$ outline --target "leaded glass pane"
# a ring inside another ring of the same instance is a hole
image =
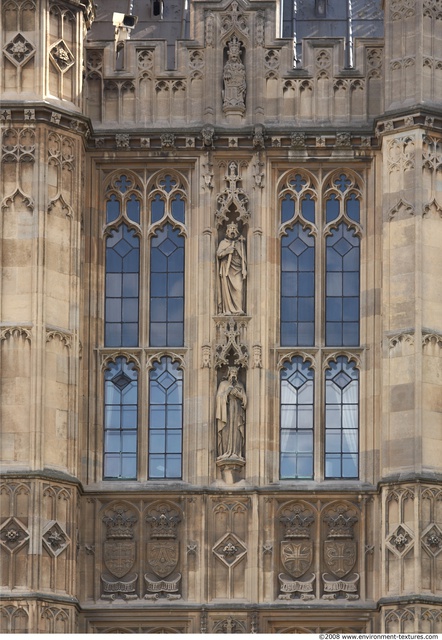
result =
[[[281,239],[281,345],[299,345],[310,346],[314,344],[314,325],[315,303],[314,277],[315,263],[315,243],[314,238],[307,229],[303,229],[301,223],[296,223],[291,229],[287,229],[286,234]]]
[[[331,363],[326,372],[325,443],[325,478],[358,478],[359,425],[359,409],[358,404],[359,388],[359,374],[354,363],[344,356],[339,356],[335,362]]]
[[[183,407],[182,390],[182,373],[177,364],[172,362],[171,358],[163,357],[159,362],[155,362],[150,372],[149,397],[149,478],[181,478],[182,456],[182,411]]]
[[[106,241],[106,283],[105,306],[105,346],[138,346],[138,305],[139,261],[139,240],[134,231],[123,224],[116,229],[112,231]]]
[[[325,306],[326,328],[326,346],[355,346],[359,344],[359,269],[360,259],[359,238],[344,224],[340,224],[326,239],[326,297]]]
[[[280,479],[313,478],[313,442],[314,420],[313,415],[314,397],[313,392],[314,374],[309,362],[303,362],[302,357],[296,356],[286,363],[281,371],[280,414]]]
[[[104,471],[103,475],[105,479],[137,479],[137,438],[138,416],[138,375],[133,363],[129,362],[123,356],[108,364],[105,372],[104,393],[105,404],[104,409]]]
[[[184,237],[179,235],[179,230],[173,228],[171,224],[166,224],[151,238],[150,274],[150,346],[182,346],[184,342]]]

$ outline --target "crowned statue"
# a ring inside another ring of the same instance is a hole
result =
[[[245,67],[241,59],[241,43],[236,36],[233,36],[228,45],[227,55],[228,59],[224,67],[223,77],[224,83],[224,89],[222,94],[223,100],[223,110],[236,110],[245,111],[246,77]]]

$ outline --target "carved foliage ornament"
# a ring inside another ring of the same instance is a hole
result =
[[[28,62],[35,52],[35,48],[20,32],[5,46],[4,51],[7,57],[17,66],[22,66]]]
[[[45,528],[43,535],[43,544],[52,556],[56,557],[62,553],[67,547],[69,543],[69,539],[67,535],[60,525],[56,521],[51,521]]]
[[[219,337],[215,349],[215,358],[214,367],[218,368],[229,365],[229,360],[232,356],[235,366],[247,368],[249,359],[248,351],[246,346],[242,341],[242,335],[246,326],[246,321],[241,322],[236,320],[226,319],[225,321],[219,320],[217,326]]]
[[[0,530],[0,545],[9,552],[13,553],[21,548],[29,539],[29,534],[25,526],[16,519],[13,517],[5,521]]]
[[[51,47],[50,52],[50,56],[52,60],[58,69],[63,73],[69,69],[73,65],[75,61],[74,57],[70,50],[66,44],[63,40],[59,40]]]
[[[213,630],[212,630],[214,634],[243,634],[247,633],[245,623],[241,621],[233,619],[230,615],[227,619],[216,622],[213,626]]]

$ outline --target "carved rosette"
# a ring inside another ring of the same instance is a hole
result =
[[[282,566],[285,572],[279,573],[278,577],[280,592],[277,599],[288,600],[297,597],[303,600],[314,599],[314,589],[315,573],[309,572],[313,561],[314,547],[310,531],[315,519],[313,509],[302,503],[294,503],[283,508],[280,512],[278,518],[285,537],[280,544],[280,557]]]
[[[327,538],[324,542],[324,564],[330,573],[326,572],[322,574],[324,592],[322,598],[328,600],[332,600],[338,597],[344,597],[348,600],[354,600],[359,599],[358,591],[359,573],[349,573],[354,569],[357,558],[357,545],[354,539],[354,527],[358,521],[357,510],[349,505],[345,503],[334,505],[326,509],[323,519],[328,528]]]
[[[178,526],[182,518],[180,510],[174,505],[167,503],[161,503],[150,508],[146,517],[146,521],[150,526],[150,539],[147,543],[147,563],[149,569],[144,576],[146,585],[145,599],[154,601],[160,598],[165,598],[172,600],[181,598],[180,590],[181,574],[176,571],[179,559],[179,542],[177,538]]]
[[[136,547],[133,528],[137,520],[132,512],[120,504],[106,511],[103,521],[107,528],[103,551],[104,563],[109,573],[105,572],[101,576],[103,587],[102,599],[114,600],[118,596],[128,600],[137,598],[136,589],[138,574],[134,573],[129,573],[133,567],[136,555]]]

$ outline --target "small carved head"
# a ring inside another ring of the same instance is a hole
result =
[[[226,234],[228,238],[233,239],[237,238],[239,234],[238,225],[234,222],[233,222],[228,225],[227,226],[226,230]]]

